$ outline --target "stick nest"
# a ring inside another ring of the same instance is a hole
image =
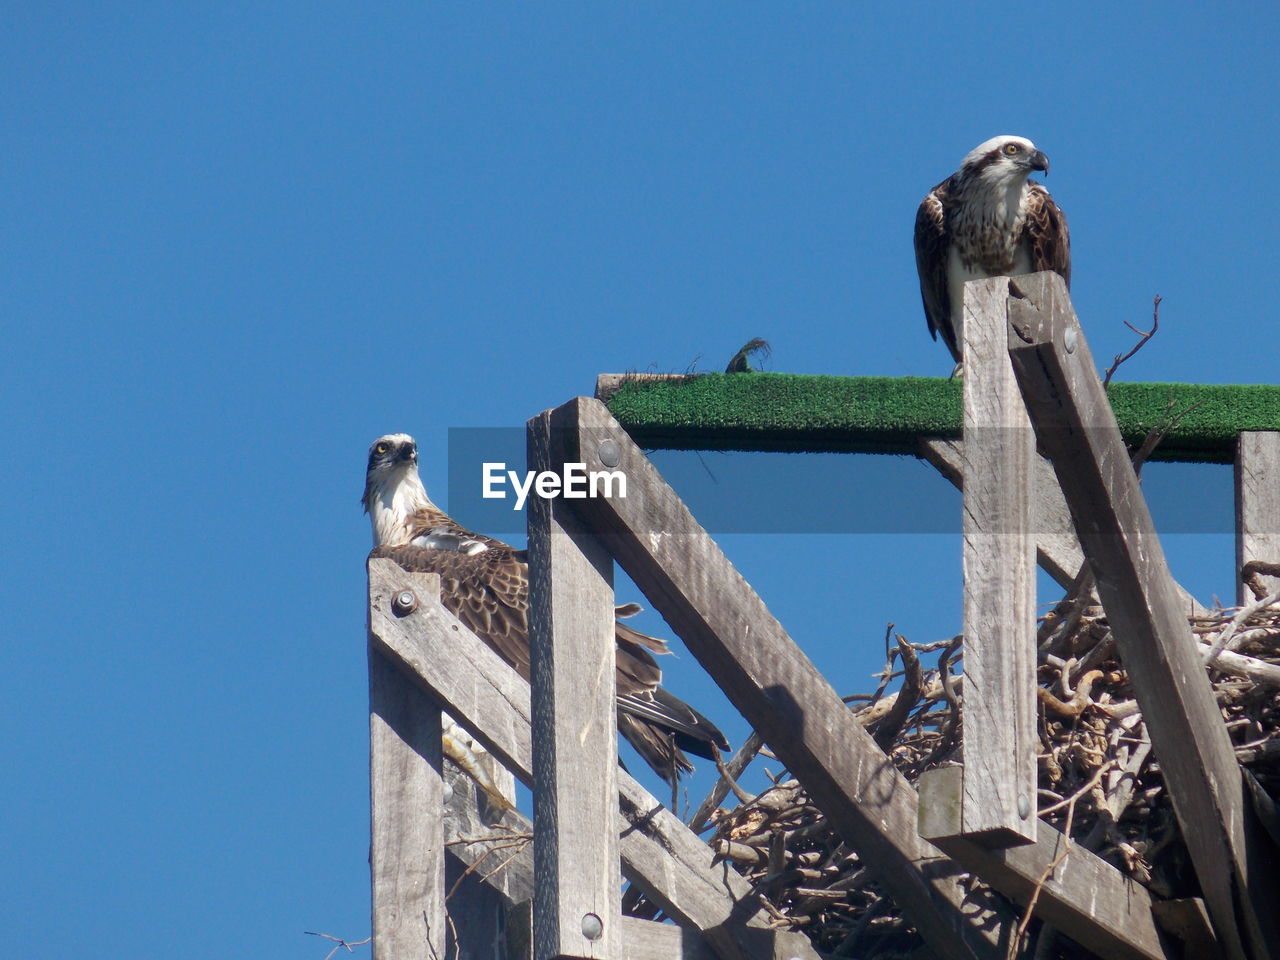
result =
[[[1116,657],[1114,636],[1086,577],[1039,625],[1039,816],[1161,897],[1195,896],[1199,891],[1138,703],[1123,665]],[[795,780],[773,775],[774,785],[754,798],[732,785],[741,802],[711,815],[715,853],[749,879],[776,927],[804,931],[819,950],[838,956],[888,958],[909,955],[921,945],[920,938]],[[1280,609],[1278,593],[1244,608],[1188,618],[1189,632],[1198,643],[1239,763],[1251,773],[1263,794],[1280,797]],[[916,645],[897,635],[889,646],[877,691],[845,698],[866,730],[886,749],[898,771],[914,784],[925,769],[963,760],[963,733],[959,709],[964,697],[960,639]],[[1036,956],[1088,956],[1064,938],[1038,946]],[[902,680],[895,693],[886,692],[894,680]]]

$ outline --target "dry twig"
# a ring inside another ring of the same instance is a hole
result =
[[[310,935],[320,937],[328,940],[336,944],[330,952],[326,955],[325,960],[330,960],[341,949],[345,948],[348,953],[353,953],[353,947],[368,944],[373,940],[371,936],[359,941],[349,941],[323,933],[308,931],[304,931],[304,935]]]
[[[1105,373],[1103,381],[1104,389],[1108,386],[1113,376],[1122,364],[1134,356],[1157,333],[1159,326],[1159,306],[1163,298],[1158,294],[1153,298],[1153,309],[1152,326],[1149,331],[1142,331],[1127,321],[1123,321],[1129,329],[1140,336],[1139,340],[1131,350],[1124,354],[1115,356],[1112,364]]]

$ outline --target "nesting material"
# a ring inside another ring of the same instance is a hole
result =
[[[1041,622],[1038,703],[1040,816],[1162,898],[1197,896],[1196,881],[1143,719],[1103,610],[1085,590],[1065,600]],[[886,958],[911,954],[922,942],[897,909],[882,894],[863,863],[834,832],[797,782],[780,775],[773,786],[755,797],[744,794],[736,807],[716,810],[710,842],[718,855],[750,880],[776,926],[806,932],[819,950],[839,956]],[[1280,596],[1278,592],[1246,606],[1188,620],[1188,642],[1198,643],[1239,763],[1252,775],[1253,802],[1264,805],[1280,796]],[[897,636],[875,693],[846,698],[866,729],[889,752],[897,769],[913,784],[926,769],[963,760],[963,730],[959,710],[964,694],[960,638],[932,644],[913,644]],[[1061,938],[1042,947],[1042,956],[1080,956],[1070,942]]]

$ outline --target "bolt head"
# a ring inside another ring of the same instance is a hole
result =
[[[599,446],[598,451],[598,455],[602,464],[610,468],[617,467],[620,461],[620,448],[617,442],[612,439],[605,439]]]
[[[1020,818],[1026,820],[1030,815],[1030,801],[1026,794],[1020,793],[1017,798],[1017,811]]]
[[[1078,339],[1078,333],[1075,326],[1068,326],[1064,332],[1064,346],[1067,353],[1073,353],[1076,347]]]
[[[594,941],[600,939],[603,933],[603,924],[600,918],[594,913],[588,913],[583,916],[581,926],[583,935],[589,940]]]
[[[392,604],[393,612],[400,616],[404,616],[414,611],[418,605],[418,599],[412,590],[405,589],[399,592],[393,597]]]

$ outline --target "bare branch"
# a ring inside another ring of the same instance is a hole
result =
[[[1152,326],[1149,331],[1142,331],[1127,321],[1123,321],[1130,330],[1140,335],[1140,339],[1134,347],[1124,355],[1115,355],[1113,363],[1104,374],[1103,384],[1104,388],[1108,386],[1113,376],[1120,366],[1135,355],[1157,333],[1159,326],[1159,306],[1163,298],[1158,293],[1153,300],[1153,311]]]

